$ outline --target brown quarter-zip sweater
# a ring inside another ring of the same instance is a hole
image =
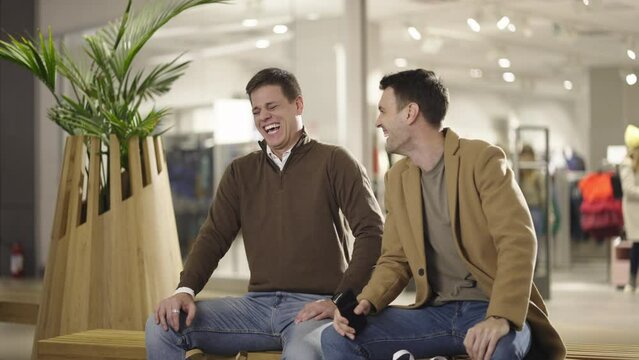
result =
[[[349,288],[359,293],[368,280],[380,253],[383,224],[381,212],[364,169],[348,152],[339,147],[320,143],[303,135],[293,149],[282,171],[267,156],[264,142],[259,142],[262,149],[235,160],[227,168],[220,182],[214,201],[185,264],[178,287],[189,287],[197,293],[203,288],[219,261],[229,248],[238,233],[241,229],[251,274],[249,291],[284,291],[319,294],[332,294]],[[340,209],[351,227],[355,239],[352,258],[349,257],[346,229]]]

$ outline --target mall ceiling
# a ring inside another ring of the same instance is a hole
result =
[[[639,62],[631,56],[639,57],[639,0],[368,0],[367,7],[369,22],[380,41],[377,50],[381,57],[377,69],[382,72],[396,71],[404,67],[423,67],[436,70],[450,83],[472,87],[533,91],[544,95],[570,97],[579,91],[589,67],[618,67],[621,81],[625,81],[627,75],[635,71],[639,73]],[[231,56],[254,66],[291,63],[289,44],[295,36],[295,21],[334,18],[343,14],[343,0],[237,0],[229,5],[213,5],[176,18],[154,38],[147,55],[157,59],[187,51],[191,57]],[[255,47],[259,40],[268,40],[268,56],[261,56],[264,50]],[[289,30],[283,34],[273,34],[273,25],[286,24]],[[249,18],[258,20],[254,26],[244,26],[241,21]]]

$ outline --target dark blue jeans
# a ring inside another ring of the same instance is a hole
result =
[[[324,360],[357,359],[392,359],[393,354],[400,350],[408,350],[417,358],[466,354],[463,342],[467,331],[485,318],[488,303],[479,301],[451,302],[441,306],[427,306],[417,309],[388,308],[375,315],[368,316],[368,325],[356,337],[354,341],[339,335],[332,326],[322,332],[321,344]],[[526,323],[521,331],[512,330],[498,342],[492,359],[523,359],[530,347],[531,339],[529,325]]]

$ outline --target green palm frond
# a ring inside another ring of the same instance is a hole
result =
[[[132,0],[129,0],[122,17],[104,27],[93,35],[85,37],[84,52],[88,58],[88,64],[77,61],[63,45],[57,48],[49,28],[47,38],[40,33],[35,39],[9,36],[9,41],[0,41],[0,59],[8,60],[26,68],[42,81],[55,97],[56,103],[48,112],[49,118],[70,134],[100,137],[108,147],[110,134],[115,134],[120,143],[121,163],[126,170],[128,162],[128,140],[134,136],[144,137],[165,132],[168,128],[158,132],[158,126],[168,113],[168,109],[151,109],[147,114],[140,114],[140,108],[142,104],[168,92],[175,81],[182,76],[189,62],[180,62],[178,57],[169,62],[154,66],[149,71],[133,70],[133,63],[142,48],[156,32],[170,20],[186,10],[203,4],[226,3],[226,0],[156,0],[147,2],[137,13],[132,10]],[[58,75],[68,80],[70,94],[60,94],[55,87]]]
[[[142,81],[136,91],[135,96],[141,97],[143,100],[152,99],[168,92],[175,81],[183,75],[186,68],[190,62],[188,61],[179,63],[175,63],[179,60],[179,57],[168,63],[159,65],[153,68],[148,75],[144,78],[141,77]],[[135,87],[131,87],[132,91]]]
[[[50,91],[55,94],[55,86],[57,57],[50,29],[46,40],[40,32],[38,40],[33,40],[23,37],[19,39],[9,35],[9,42],[0,40],[0,58],[10,61],[26,68],[30,71],[45,84]]]
[[[116,65],[114,75],[121,81],[130,69],[134,59],[142,48],[155,33],[160,28],[177,15],[193,7],[205,4],[220,3],[226,3],[226,0],[194,0],[160,1],[149,2],[149,4],[141,9],[140,12],[134,15],[130,7],[130,1],[123,17],[97,32],[94,36],[111,49],[113,50],[113,58]]]

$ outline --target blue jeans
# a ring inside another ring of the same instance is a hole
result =
[[[389,360],[397,350],[408,350],[417,358],[466,354],[463,342],[467,331],[473,326],[484,319],[488,303],[480,301],[459,301],[437,306],[427,306],[417,309],[388,308],[375,315],[368,316],[368,325],[356,336],[354,341],[339,335],[332,326],[322,331],[321,344],[325,360],[354,359],[378,359]],[[492,359],[523,359],[530,347],[531,339],[529,325],[526,323],[521,331],[512,330],[498,342]]]
[[[238,298],[222,298],[196,302],[197,309],[195,318],[190,327],[185,327],[186,314],[180,313],[180,331],[176,332],[171,329],[164,331],[160,325],[156,325],[153,314],[146,322],[146,340],[147,358],[153,360],[184,359],[186,350],[197,348],[207,353],[219,355],[233,355],[241,351],[254,351],[283,350],[282,359],[314,359],[321,360],[320,336],[322,329],[330,325],[330,319],[318,321],[309,320],[296,325],[293,319],[306,303],[326,298],[322,295],[280,292],[252,292]]]

